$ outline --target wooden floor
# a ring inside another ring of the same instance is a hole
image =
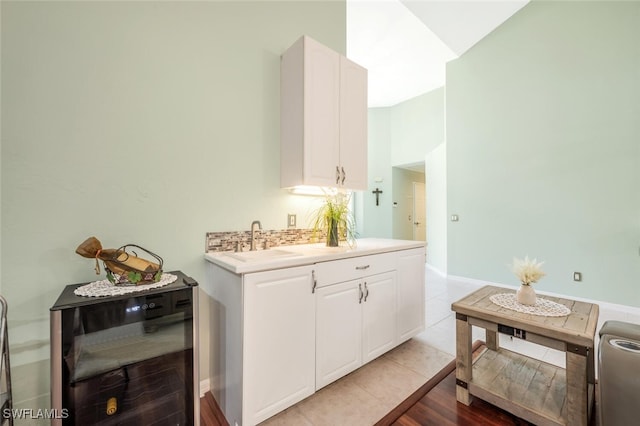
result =
[[[529,425],[529,423],[475,397],[470,407],[456,401],[455,392],[455,370],[443,380],[409,409],[392,424],[396,426],[414,426],[418,425],[425,426],[484,425]]]
[[[229,425],[212,395],[211,392],[207,392],[204,397],[200,398],[200,408],[201,426],[227,426]]]

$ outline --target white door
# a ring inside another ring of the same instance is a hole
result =
[[[315,296],[312,292],[312,266],[305,266],[259,273],[247,274],[244,278],[244,301],[243,326],[244,332],[243,363],[244,367],[243,384],[243,424],[256,424],[279,412],[314,393],[315,389],[315,343],[314,339],[315,317]]]
[[[426,193],[425,184],[420,182],[413,182],[413,240],[426,241],[426,200],[425,202]]]
[[[361,331],[362,327],[361,308],[362,299],[361,294],[362,284],[358,281],[350,281],[316,289],[316,312],[317,316],[316,329],[316,389],[319,389],[358,368],[362,363]]]
[[[405,250],[398,252],[397,274],[398,328],[398,343],[402,343],[410,338],[423,331],[425,327],[425,252],[424,248],[415,248],[417,249]]]
[[[363,285],[364,296],[362,305],[363,313],[363,364],[371,361],[394,347],[396,342],[396,272],[389,272],[363,278]]]

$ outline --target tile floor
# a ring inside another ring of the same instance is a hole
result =
[[[313,426],[334,425],[372,425],[401,402],[441,369],[455,357],[455,315],[450,308],[452,303],[481,287],[481,284],[444,277],[426,267],[426,330],[412,339],[354,372],[322,389],[317,393],[264,422],[263,425],[309,425]],[[565,357],[563,352],[500,335],[500,345],[513,351],[521,353],[564,367]],[[599,328],[609,319],[640,323],[640,314],[634,311],[621,311],[612,306],[600,304]],[[473,327],[473,340],[485,340],[484,330]]]

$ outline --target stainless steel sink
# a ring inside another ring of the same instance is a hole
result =
[[[269,249],[267,250],[252,251],[242,252],[237,252],[227,253],[226,255],[240,261],[246,262],[266,260],[274,260],[280,258],[293,257],[300,256],[303,254],[279,249]]]

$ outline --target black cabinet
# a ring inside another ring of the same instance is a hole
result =
[[[121,296],[95,297],[76,296],[73,291],[82,284],[67,286],[51,309],[51,389],[52,407],[58,418],[52,423],[68,425],[199,425],[199,392],[197,331],[197,284],[180,272],[169,272],[177,276],[177,281],[160,288]]]

